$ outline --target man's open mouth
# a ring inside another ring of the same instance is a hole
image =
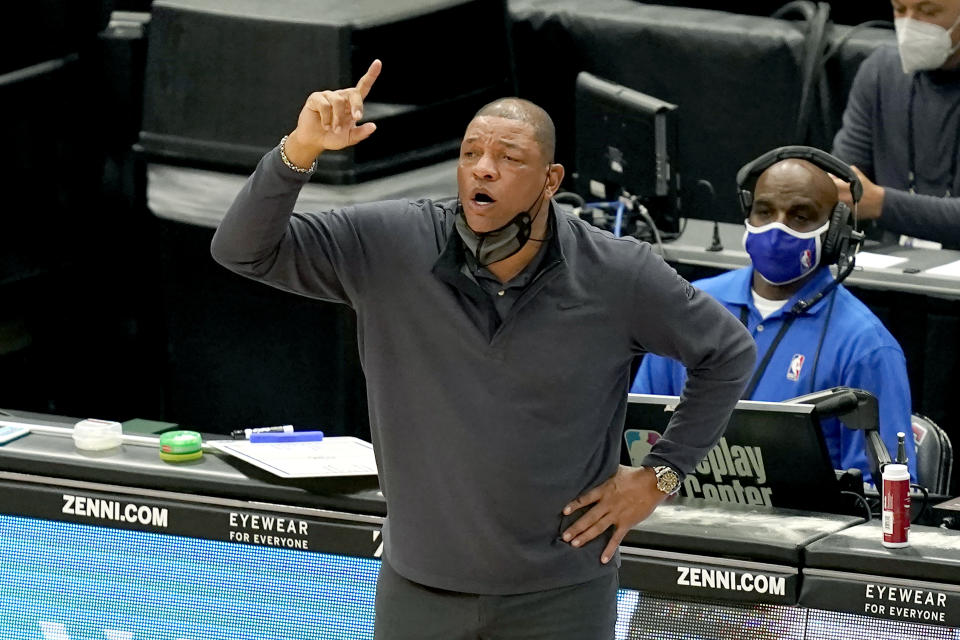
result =
[[[479,192],[474,195],[473,199],[475,203],[482,204],[490,204],[496,201],[490,195],[482,192]]]
[[[493,204],[497,200],[495,200],[487,193],[478,192],[473,195],[473,200],[474,204],[481,206],[485,206]]]

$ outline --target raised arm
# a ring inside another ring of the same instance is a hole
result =
[[[265,155],[228,210],[212,241],[211,252],[215,260],[230,270],[284,289],[327,300],[350,302],[345,280],[356,276],[344,265],[350,256],[358,255],[359,238],[348,211],[333,211],[317,215],[291,215],[301,188],[309,179],[314,160],[324,151],[341,149],[358,143],[370,136],[377,127],[374,123],[357,124],[363,113],[364,101],[381,70],[381,61],[375,60],[356,86],[342,90],[315,92],[309,96],[299,114],[297,126],[285,139],[284,143]]]
[[[380,73],[382,66],[381,60],[374,60],[355,87],[333,91],[314,92],[309,96],[300,112],[296,129],[289,134],[285,147],[286,157],[296,166],[309,169],[317,157],[325,151],[342,149],[356,144],[368,138],[377,128],[371,121],[358,126],[357,122],[363,117],[363,103]]]

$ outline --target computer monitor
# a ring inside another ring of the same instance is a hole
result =
[[[668,238],[679,230],[680,208],[680,174],[676,164],[678,128],[677,106],[618,84],[602,79],[587,72],[580,72],[576,79],[575,120],[575,189],[587,201],[612,202],[623,196],[632,196],[646,208],[662,236]],[[640,217],[632,214],[630,220],[634,228]]]
[[[711,501],[779,507],[833,513],[847,513],[814,406],[784,402],[739,401],[719,443],[684,481],[680,494]],[[679,401],[679,397],[638,394],[629,394],[624,435],[622,463],[637,466],[663,432]]]

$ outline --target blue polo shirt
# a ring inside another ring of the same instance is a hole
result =
[[[878,397],[881,435],[892,456],[897,453],[897,431],[907,433],[906,444],[911,476],[916,482],[916,462],[911,426],[911,399],[904,354],[896,340],[870,310],[841,285],[798,316],[787,330],[773,354],[750,399],[762,401],[780,401],[815,391],[840,386],[863,389]],[[821,268],[786,305],[763,320],[754,303],[751,292],[752,266],[694,282],[694,286],[710,294],[740,319],[746,308],[746,325],[758,346],[757,367],[761,363],[796,302],[811,297],[828,285],[833,277],[828,268]],[[822,428],[833,463],[837,469],[859,468],[866,482],[872,480],[865,454],[863,432],[847,429],[836,419],[823,420]],[[686,369],[679,362],[651,354],[645,356],[631,389],[634,393],[681,395],[686,377]]]

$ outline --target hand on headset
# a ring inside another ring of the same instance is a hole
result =
[[[855,166],[851,165],[851,168],[858,177],[863,187],[863,194],[858,204],[857,213],[859,219],[864,220],[875,219],[881,216],[882,208],[885,192],[884,188],[874,183]],[[840,201],[852,207],[852,200],[849,183],[831,174],[832,178],[838,189]]]

